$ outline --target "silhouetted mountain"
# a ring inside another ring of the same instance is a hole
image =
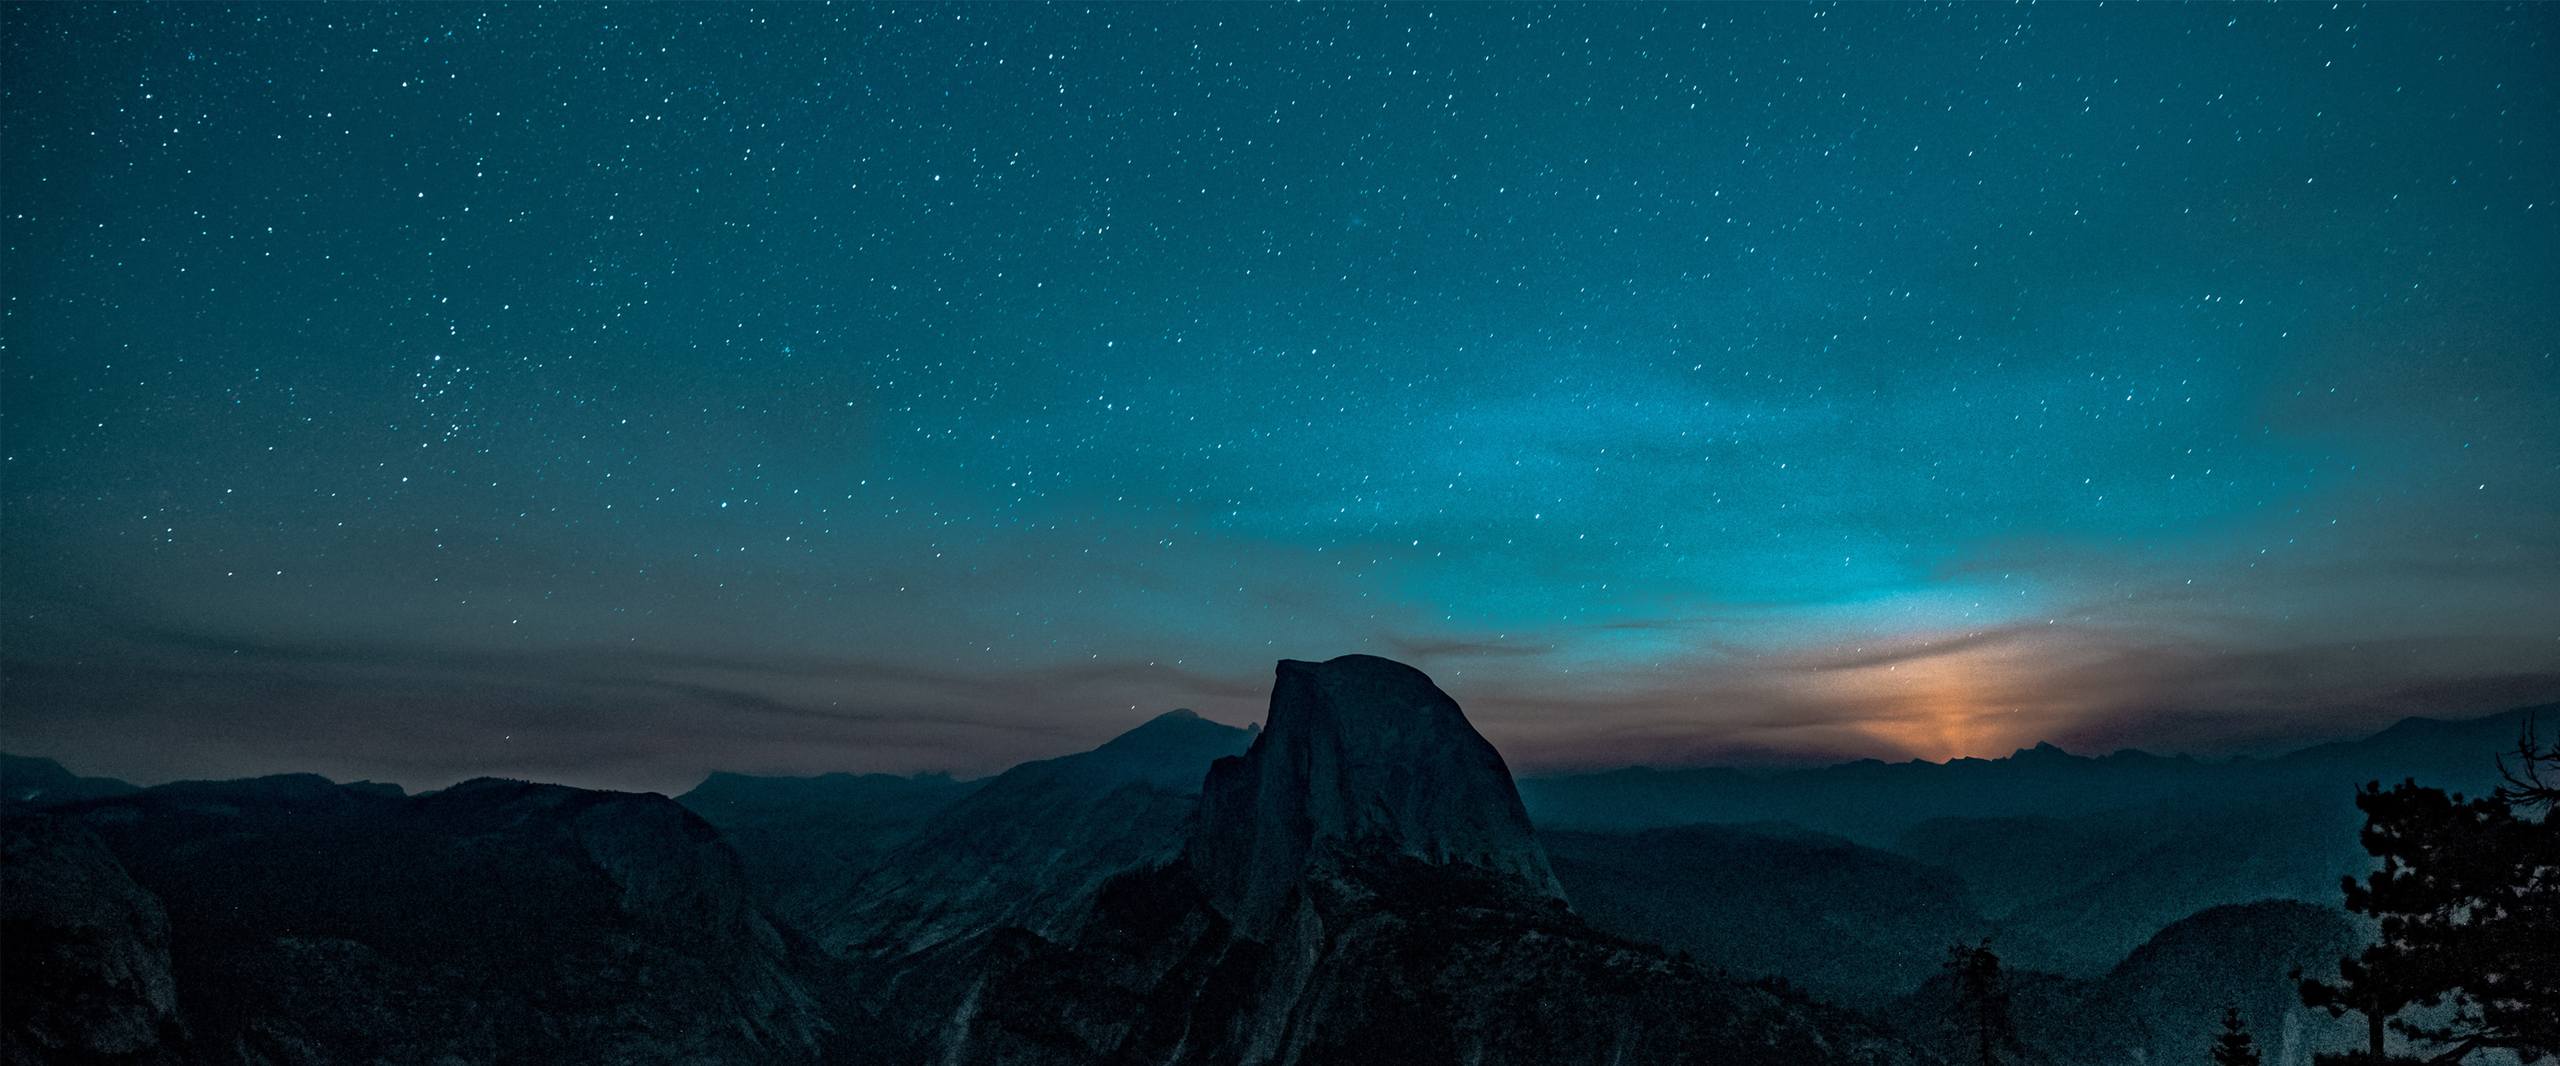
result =
[[[1282,662],[1265,733],[1244,756],[1218,762],[1182,858],[1110,879],[1072,927],[1044,937],[1012,928],[943,943],[900,979],[884,1017],[907,1019],[888,1045],[950,1063],[1522,1063],[1587,1062],[1862,1063],[1911,1061],[1907,1051],[1850,1016],[1768,988],[1725,981],[1653,947],[1602,935],[1568,913],[1500,762],[1444,694],[1417,671],[1379,659],[1348,657],[1323,663]]]
[[[0,804],[12,803],[41,806],[130,793],[138,790],[136,786],[114,778],[76,776],[54,760],[0,753]]]
[[[676,801],[714,825],[740,856],[757,896],[778,919],[804,928],[839,899],[845,887],[875,866],[883,853],[907,839],[917,827],[976,789],[981,782],[959,782],[946,775],[829,774],[812,777],[770,777],[715,772]]]
[[[2367,868],[2351,793],[2361,782],[2409,777],[2476,794],[2497,782],[2496,753],[2513,746],[2519,725],[2536,712],[2560,726],[2560,708],[2541,706],[2456,723],[2413,717],[2365,740],[2317,746],[2274,759],[2212,763],[2127,752],[2089,759],[2043,744],[1997,760],[1960,759],[1945,764],[1860,762],[1819,769],[1756,773],[1731,770],[1625,771],[1529,780],[1522,791],[1543,829],[1779,821],[1821,829],[1938,865],[1964,879],[1973,906],[1996,917],[2004,955],[2021,967],[2094,978],[2170,923],[2209,907],[2278,897],[2334,904],[2339,878]],[[1667,928],[1683,919],[1672,910],[1621,921]]]
[[[771,926],[750,899],[739,863],[710,826],[665,798],[482,779],[413,798],[297,775],[230,782],[189,782],[53,808],[50,817],[78,829],[29,846],[41,859],[10,862],[13,922],[21,899],[95,897],[125,917],[50,921],[127,937],[115,949],[82,948],[85,957],[152,959],[164,950],[189,1062],[324,1063],[359,1061],[808,1061],[818,1056],[831,1029],[811,991],[834,981],[824,959]],[[157,1018],[158,992],[123,1007],[118,1032]],[[167,941],[154,946],[148,898],[166,911]],[[102,841],[134,888],[118,881],[87,841]],[[149,963],[82,966],[89,973],[150,973]],[[11,985],[22,975],[13,935]]]
[[[2172,923],[2134,951],[2096,984],[2075,1014],[2067,1045],[2093,1063],[2204,1062],[2224,1004],[2238,1005],[2267,1049],[2264,1066],[2306,1066],[2312,1051],[2352,1048],[2361,1032],[2355,1019],[2340,1021],[2302,1006],[2288,975],[2297,969],[2315,975],[2333,975],[2339,959],[2360,949],[2366,939],[2346,914],[2336,908],[2287,899],[2214,907]]]
[[[2560,705],[2547,705],[2457,722],[2412,717],[2366,739],[2312,747],[2273,759],[2208,762],[2128,751],[2097,758],[2072,755],[2045,743],[2000,759],[1959,758],[1945,763],[1860,761],[1813,769],[1749,772],[1725,768],[1662,770],[1641,768],[1524,779],[1519,788],[1534,820],[1544,828],[1627,829],[1698,823],[1786,822],[1840,835],[1870,846],[1891,847],[1912,828],[1934,819],[2059,818],[2169,806],[2225,806],[2274,794],[2339,793],[2367,780],[2395,780],[2410,775],[2451,790],[2478,793],[2496,784],[2495,754],[2512,747],[2520,724],[2537,713],[2560,729]]]
[[[1921,821],[1951,817],[2072,816],[2151,804],[2190,794],[2219,771],[2216,765],[2130,753],[2098,758],[2072,756],[2046,746],[1998,759],[1961,758],[1944,763],[1860,761],[1813,769],[1749,772],[1722,768],[1658,770],[1644,768],[1527,779],[1520,788],[1532,815],[1541,827],[1620,830],[1698,823],[1787,822],[1881,848]]]
[[[1576,912],[1598,929],[1692,953],[1700,963],[1747,975],[1776,975],[1824,997],[1857,1006],[1874,1006],[1909,992],[1938,971],[1949,944],[1980,938],[1991,925],[1968,906],[1956,875],[1902,856],[1863,847],[1839,838],[1781,826],[1734,827],[1701,825],[1627,833],[1551,832],[1540,835]]]
[[[1346,656],[1321,664],[1281,661],[1266,729],[1248,758],[1225,759],[1212,766],[1204,787],[1200,827],[1186,855],[1217,908],[1251,935],[1266,934],[1302,887],[1383,855],[1403,856],[1434,866],[1464,865],[1509,880],[1530,897],[1563,898],[1500,755],[1467,722],[1455,703],[1416,669],[1371,656]]]
[[[1045,931],[1066,920],[1111,875],[1172,857],[1198,800],[1201,777],[1215,759],[1242,751],[1255,734],[1177,710],[1157,717],[1089,752],[1019,765],[989,780],[913,829],[855,878],[816,896],[805,926],[829,951],[871,957],[904,955],[946,940],[1009,925]]]
[[[2328,786],[2340,781],[2393,783],[2406,777],[2447,791],[2475,796],[2487,794],[2502,783],[2496,760],[2502,754],[2512,763],[2520,728],[2534,722],[2545,740],[2560,732],[2560,704],[2545,704],[2472,719],[2448,720],[2424,717],[2406,717],[2378,734],[2359,740],[2315,746],[2272,760],[2283,787]]]

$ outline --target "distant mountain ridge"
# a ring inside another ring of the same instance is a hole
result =
[[[1652,769],[1646,767],[1522,778],[1520,790],[1534,820],[1542,826],[1593,829],[1645,828],[1700,822],[1789,822],[1882,847],[1918,823],[1936,818],[2067,817],[2144,807],[2205,794],[2236,800],[2313,788],[2349,788],[2364,780],[2414,775],[2440,787],[2477,793],[2497,783],[2493,755],[2512,746],[2519,726],[2536,715],[2560,728],[2560,704],[2548,704],[2462,720],[2411,717],[2364,739],[2315,745],[2273,758],[2215,762],[2126,750],[2101,757],[2079,756],[2044,742],[1998,759],[1959,758],[1942,763],[1860,760],[1816,768],[1757,772],[1730,768]]]
[[[1788,822],[1832,832],[1840,830],[1800,818],[1764,815],[1761,807],[1783,801],[1760,797],[1709,818],[1686,818],[1690,808],[1719,788],[1784,793],[1796,782],[1835,777],[1842,781],[1927,780],[1932,770],[1954,774],[2016,772],[1999,767],[2095,766],[2117,771],[2214,774],[2280,767],[2282,776],[2398,766],[2400,771],[2454,790],[2478,793],[2497,784],[2478,753],[2510,749],[2518,726],[2537,715],[2560,732],[2560,702],[2516,708],[2468,718],[2409,716],[2363,738],[2323,742],[2270,757],[2206,760],[2126,748],[2100,756],[2076,755],[2046,740],[1998,758],[1959,757],[1942,762],[1859,759],[1811,768],[1755,770],[1726,766],[1660,767],[1637,765],[1602,770],[1524,775],[1515,784],[1536,823],[1577,828],[1623,828],[1633,824]],[[908,775],[833,773],[797,777],[714,771],[678,801],[716,813],[721,805],[772,806],[823,799],[829,792],[856,797],[871,789],[947,790],[954,799],[989,779],[956,779],[946,772],[930,771]],[[23,789],[63,787],[71,782],[103,794],[123,794],[141,787],[108,777],[78,777],[53,759],[0,752],[0,801]],[[1665,807],[1609,810],[1605,802],[1621,796],[1648,796],[1670,801]],[[88,796],[56,792],[43,797],[17,796],[20,801],[52,802]],[[2041,808],[2011,812],[2028,816],[2055,813]],[[354,781],[350,786],[395,787]],[[2402,754],[2377,760],[2377,751]],[[1185,709],[1168,714],[1198,716]]]
[[[1894,764],[1866,761],[1757,775],[1733,770],[1623,771],[1523,781],[1522,792],[1551,839],[1575,844],[1567,885],[1611,928],[1692,948],[1717,964],[1788,976],[1843,995],[1872,995],[1876,988],[1835,983],[1878,978],[1881,967],[1832,972],[1821,955],[1797,952],[1731,911],[1776,913],[1821,899],[1822,876],[1808,873],[1803,895],[1771,897],[1745,882],[1730,886],[1722,910],[1700,908],[1639,865],[1591,862],[1664,832],[1723,833],[1738,862],[1787,862],[1783,845],[1730,835],[1735,826],[1778,824],[1812,827],[1861,846],[1913,858],[1961,879],[1961,904],[1936,908],[1948,926],[1986,930],[2013,966],[2093,979],[2166,928],[2210,907],[2291,899],[2335,908],[2340,878],[2367,869],[2352,790],[2362,782],[2406,779],[2477,794],[2497,782],[2497,754],[2514,746],[2519,727],[2537,714],[2560,727],[2560,707],[2541,705],[2463,721],[2411,718],[2363,740],[2318,745],[2271,759],[2210,763],[2129,752],[2091,759],[2040,744],[2003,759]],[[1889,926],[1861,926],[1862,901],[1846,893],[1811,919],[1869,931],[1853,941],[1862,955],[1921,961]],[[1882,891],[1933,899],[1930,881],[1867,856]]]
[[[425,794],[303,775],[137,788],[37,759],[1,758],[9,970],[55,975],[10,996],[9,1060],[321,1062],[382,1057],[602,1061],[1325,1062],[1383,1050],[1413,1059],[1681,1061],[1713,1048],[1733,1063],[1915,1062],[1914,1052],[1867,1022],[1755,977],[1772,977],[1925,1025],[1943,943],[1992,934],[2055,1062],[2143,1062],[2189,1053],[2185,1017],[2236,996],[2282,1027],[2279,1066],[2296,1066],[2329,1030],[2297,1012],[2258,955],[2315,963],[2341,945],[2336,878],[2361,864],[2351,786],[2405,777],[2475,792],[2495,780],[2495,760],[2535,707],[2464,721],[2409,718],[2372,737],[2224,764],[2127,752],[2090,759],[2041,744],[2000,759],[1891,764],[1869,760],[1804,771],[1630,770],[1513,782],[1501,758],[1427,676],[1387,660],[1358,656],[1278,667],[1267,729],[1239,729],[1172,711],[1087,752],[1025,764],[992,778],[712,775],[680,800],[484,779]],[[536,998],[564,1021],[542,1029],[506,1013]]]

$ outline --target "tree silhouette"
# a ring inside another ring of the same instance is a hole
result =
[[[2520,729],[2516,751],[2517,763],[2510,766],[2505,755],[2499,756],[2498,765],[2505,783],[2496,790],[2497,798],[2519,808],[2533,809],[2547,816],[2560,802],[2560,781],[2549,775],[2560,774],[2560,739],[2545,747],[2540,743],[2536,718],[2528,717]]]
[[[2560,1058],[2560,823],[2553,820],[2560,807],[2560,740],[2546,746],[2539,742],[2536,719],[2529,717],[2520,728],[2513,766],[2502,755],[2498,764],[2505,782],[2494,796],[2508,807],[2512,819],[2506,840],[2514,849],[2506,881],[2499,882],[2482,919],[2480,969],[2463,988],[2478,1010],[2471,1046],[2506,1048],[2526,1063]]]
[[[2211,1060],[2214,1066],[2260,1066],[2261,1055],[2237,1007],[2226,1004],[2222,1025],[2222,1031],[2217,1037],[2212,1050]]]
[[[2501,1048],[2530,1064],[2560,1053],[2560,943],[2560,825],[2549,817],[2559,793],[2548,783],[2560,764],[2560,746],[2542,747],[2528,721],[2519,740],[2520,766],[2500,765],[2509,784],[2487,798],[2469,799],[2405,781],[2386,790],[2372,782],[2358,790],[2356,801],[2367,817],[2361,842],[2380,863],[2363,881],[2343,879],[2346,908],[2377,920],[2378,939],[2357,957],[2341,960],[2339,981],[2303,980],[2299,988],[2304,1003],[2337,1016],[2357,1011],[2367,1022],[2367,1049],[2352,1056],[2321,1056],[2323,1066],[2396,1062],[2459,1063],[2476,1051]],[[2396,1058],[2386,1055],[2386,1029],[2428,1049],[2420,1057]],[[2409,1008],[2448,1005],[2452,1009],[2432,1024],[2397,1017]]]
[[[1975,1049],[1980,1066],[1998,1066],[2018,1044],[2010,1009],[2010,993],[1998,956],[1990,950],[1987,938],[1974,947],[1959,943],[1951,946],[1943,968],[1951,977],[1955,992],[1953,1027],[1961,1038]]]

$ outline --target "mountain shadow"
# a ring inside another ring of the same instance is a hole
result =
[[[217,783],[180,783],[10,817],[7,1047],[37,1049],[34,1062],[93,1058],[200,1063],[817,1061],[843,1029],[819,1003],[818,993],[839,981],[829,960],[769,922],[750,897],[741,865],[710,826],[665,798],[483,779],[415,797],[303,775]]]
[[[1880,1006],[1936,975],[1950,943],[1979,939],[1992,925],[1970,907],[1963,881],[1943,869],[1835,837],[1780,825],[1744,826],[1700,825],[1626,833],[1552,832],[1540,834],[1576,912],[1597,928],[1692,954],[1699,962],[1742,974],[1779,976],[1825,998],[1860,1007]]]
[[[830,952],[866,959],[896,959],[972,933],[1010,925],[1045,932],[1071,920],[1104,881],[1115,874],[1173,857],[1199,799],[1201,774],[1216,760],[1245,750],[1254,732],[1202,719],[1186,709],[1165,713],[1091,751],[1019,765],[983,783],[921,823],[856,877],[821,894],[803,926]]]
[[[675,800],[720,830],[722,836],[739,854],[758,898],[778,920],[803,928],[837,904],[845,887],[876,867],[882,858],[927,821],[974,791],[983,783],[957,781],[947,775],[828,774],[811,777],[771,777],[720,772]]]

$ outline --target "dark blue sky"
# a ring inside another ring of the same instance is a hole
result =
[[[706,770],[986,769],[1088,745],[1170,705],[1253,720],[1274,659],[1376,651],[1432,671],[1518,766],[1997,753],[2034,741],[2227,753],[2560,694],[2560,10],[2549,6],[2259,7],[517,7],[7,7],[0,63],[5,325],[5,746],[139,778],[302,769],[431,785],[478,772],[673,789]]]

